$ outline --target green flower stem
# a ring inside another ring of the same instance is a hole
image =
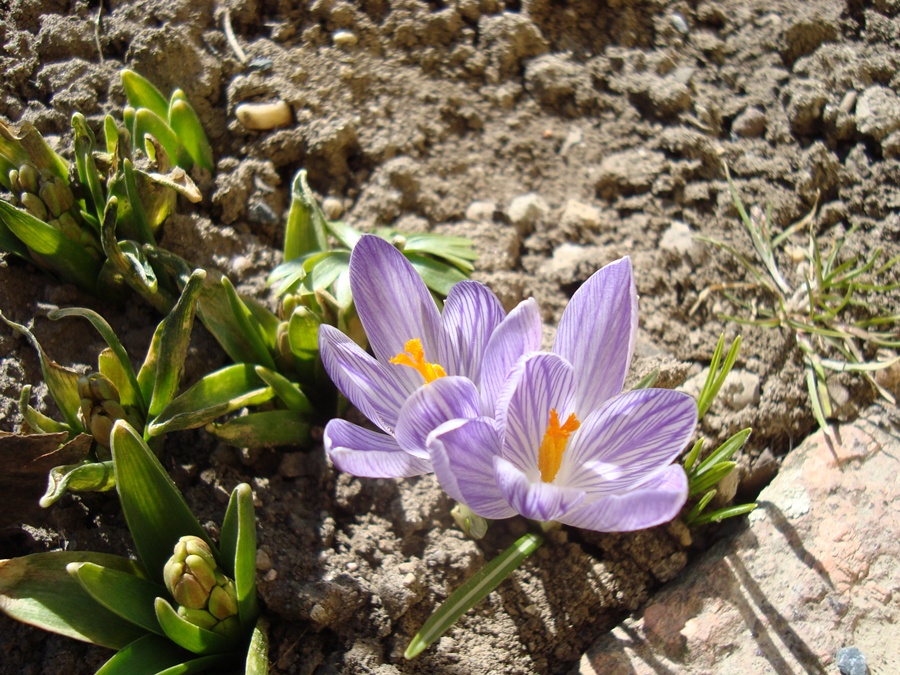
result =
[[[495,558],[453,593],[427,621],[410,643],[404,654],[405,659],[412,659],[423,651],[445,632],[466,612],[491,592],[529,557],[544,541],[544,536],[529,532]]]

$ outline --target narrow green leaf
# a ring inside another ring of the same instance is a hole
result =
[[[0,311],[0,319],[14,330],[25,336],[38,353],[42,371],[43,378],[54,401],[71,429],[81,431],[83,426],[78,417],[77,413],[80,408],[80,397],[77,384],[80,376],[76,371],[66,368],[49,358],[33,334],[23,325],[10,321]]]
[[[134,236],[139,243],[153,245],[155,244],[154,228],[149,218],[139,189],[133,164],[130,159],[124,159],[122,163],[122,170],[127,198],[131,208],[131,213],[135,231]]]
[[[752,511],[759,505],[756,503],[748,503],[746,504],[738,505],[727,507],[699,515],[690,525],[697,526],[713,522],[719,522],[724,519],[743,515]]]
[[[246,406],[262,404],[275,396],[274,391],[261,380],[251,364],[233,364],[205,376],[186,391],[171,401],[148,426],[148,432],[152,437],[172,431],[199,427],[223,415]]]
[[[206,426],[207,432],[232,445],[239,447],[267,447],[308,445],[310,438],[311,424],[295,412],[288,410],[270,410],[234,418],[222,424],[211,423]]]
[[[78,464],[66,465],[55,467],[48,473],[48,487],[39,502],[41,507],[46,508],[58,501],[66,492],[105,492],[115,487],[115,480],[113,467],[111,461],[97,462],[86,461]]]
[[[228,666],[234,664],[237,654],[226,654],[220,655],[201,656],[160,671],[155,675],[192,675],[195,673],[227,673],[232,672],[237,675],[241,672],[230,670]]]
[[[154,454],[141,437],[128,423],[120,420],[114,425],[111,437],[111,446],[118,492],[124,514],[141,560],[148,571],[152,581],[163,584],[163,568],[179,538],[188,535],[198,536],[208,543],[215,553],[216,548],[188,507],[183,497]]]
[[[346,249],[351,250],[362,237],[363,233],[341,221],[329,221],[325,220],[325,225],[327,229]]]
[[[174,307],[159,325],[158,353],[154,355],[156,361],[153,391],[149,401],[148,418],[156,416],[174,399],[181,381],[195,313],[196,301],[201,291],[206,275],[204,270],[198,269],[193,272]]]
[[[519,539],[456,590],[426,622],[410,643],[403,656],[407,659],[414,658],[442,635],[467,611],[490,593],[531,555],[545,540],[540,534],[528,533]]]
[[[75,316],[87,319],[100,334],[111,350],[127,379],[125,387],[116,382],[123,405],[138,405],[142,410],[146,409],[130,359],[124,347],[107,321],[95,311],[84,308],[64,308],[62,309],[55,309],[48,313],[48,317],[52,320],[58,320],[70,316]]]
[[[719,361],[724,348],[724,333],[719,339],[711,361],[709,373],[698,398],[698,420],[702,418],[717,395],[734,365],[739,352],[741,341],[741,336],[737,336],[730,347],[723,363],[719,367]]]
[[[215,169],[212,149],[198,116],[180,89],[176,89],[171,98],[168,113],[168,120],[170,126],[179,138],[195,164],[211,172]]]
[[[643,377],[634,387],[635,390],[650,388],[655,384],[660,373],[659,368],[655,368]]]
[[[454,285],[468,278],[468,275],[451,265],[420,254],[412,253],[406,253],[407,258],[428,288],[442,296],[447,296]]]
[[[20,408],[20,413],[23,417],[24,421],[31,430],[35,432],[46,433],[67,433],[70,439],[77,434],[82,432],[82,428],[74,429],[66,424],[58,422],[38,411],[29,404],[32,389],[31,385],[24,385],[20,394],[19,404]]]
[[[25,210],[15,208],[6,201],[0,200],[0,219],[11,233],[29,249],[29,259],[42,268],[50,272],[90,293],[96,293],[96,281],[101,265],[99,261],[91,255],[85,247],[77,243],[49,224],[33,216]]]
[[[261,332],[253,314],[237,293],[228,278],[223,276],[221,280],[221,285],[226,297],[236,324],[240,332],[248,342],[254,354],[254,358],[251,362],[276,370],[273,358],[266,344],[265,335]]]
[[[180,648],[167,639],[151,634],[146,634],[120,650],[97,671],[94,675],[157,675],[194,657],[194,655]]]
[[[32,258],[27,248],[13,233],[7,226],[5,222],[5,211],[0,211],[0,249],[17,256],[26,261],[37,264]]]
[[[95,148],[95,137],[83,114],[77,112],[72,115],[71,123],[74,134],[74,144],[77,174],[83,186],[87,186],[91,201],[86,210],[93,213],[100,219],[105,209],[107,199],[103,189],[100,173],[93,155]]]
[[[117,156],[119,149],[119,130],[115,120],[111,115],[107,114],[104,118],[103,130],[106,149],[107,153],[112,158]]]
[[[402,235],[405,242],[402,249],[404,253],[414,253],[425,254],[442,261],[446,261],[465,273],[471,273],[474,268],[472,263],[478,256],[470,239],[433,233],[413,233]]]
[[[821,430],[827,430],[828,426],[823,404],[819,397],[819,391],[815,373],[813,367],[808,365],[806,369],[806,380],[808,392],[814,416]]]
[[[310,414],[314,412],[314,408],[309,400],[299,387],[279,373],[257,365],[254,372],[269,385],[289,410],[302,414]]]
[[[73,551],[54,551],[0,561],[0,610],[18,621],[69,637],[114,649],[120,649],[145,633],[94,602],[92,598],[66,570],[67,564],[75,562],[92,562],[128,573],[139,573],[135,562],[123,557],[109,554]]]
[[[158,623],[154,609],[155,598],[167,593],[165,587],[139,576],[89,562],[71,563],[67,566],[67,571],[74,576],[91,597],[99,604],[123,619],[148,632],[164,635]]]
[[[190,155],[168,123],[165,118],[146,108],[137,108],[135,114],[133,143],[153,158],[154,153],[151,145],[146,138],[148,136],[152,137],[162,146],[172,163],[187,170],[193,168],[193,160]]]
[[[721,462],[713,466],[702,475],[694,476],[689,479],[689,499],[705,492],[714,486],[727,475],[737,466],[736,462],[730,461],[728,462]]]
[[[162,93],[147,79],[130,69],[123,69],[120,74],[129,105],[136,109],[141,108],[149,109],[161,118],[165,118],[167,114],[168,104]]]
[[[268,624],[264,617],[260,617],[255,624],[254,629],[252,633],[245,666],[245,675],[268,675],[268,654],[269,650],[268,631]]]
[[[304,361],[317,358],[319,353],[318,344],[318,332],[322,322],[315,314],[306,307],[298,306],[291,315],[289,322],[288,333],[291,351],[296,358]]]
[[[170,604],[159,596],[155,602],[156,615],[160,626],[170,640],[179,646],[193,653],[206,655],[234,651],[237,646],[234,641],[225,636],[199,627],[182,618]]]
[[[752,428],[746,428],[733,435],[728,439],[698,465],[691,475],[698,476],[702,475],[721,462],[730,460],[736,451],[742,448],[752,431]]]
[[[717,492],[714,488],[706,492],[701,498],[693,507],[685,518],[685,522],[689,527],[695,523],[697,518],[715,496]]]
[[[227,575],[234,579],[241,625],[248,626],[255,622],[258,614],[258,606],[256,588],[256,555],[257,543],[256,522],[251,487],[245,482],[235,487],[231,495],[220,532],[221,563]]]
[[[284,260],[288,262],[308,253],[328,250],[326,231],[325,218],[307,182],[307,171],[302,169],[295,175],[291,188],[291,204],[286,225],[284,251]]]

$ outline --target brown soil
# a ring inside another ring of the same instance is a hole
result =
[[[356,227],[438,231],[472,237],[481,255],[475,277],[493,286],[508,307],[529,296],[537,297],[551,326],[578,285],[600,266],[627,253],[634,261],[641,298],[641,342],[634,377],[660,365],[665,386],[677,386],[708,363],[718,335],[740,332],[718,316],[734,308],[713,293],[691,314],[690,309],[709,285],[748,280],[730,256],[691,237],[699,234],[724,240],[749,256],[752,249],[730,200],[721,163],[727,162],[747,203],[771,204],[776,225],[783,229],[820,204],[814,227],[823,243],[859,227],[848,251],[868,258],[878,246],[898,254],[900,190],[900,15],[896,0],[856,1],[475,0],[390,2],[213,0],[118,1],[0,0],[0,115],[14,122],[29,120],[66,153],[71,113],[81,111],[96,128],[105,113],[120,114],[125,99],[117,73],[125,65],[152,79],[163,92],[183,87],[207,128],[218,160],[215,177],[197,177],[207,198],[167,221],[161,244],[194,262],[223,270],[247,293],[268,299],[263,280],[277,261],[291,176],[306,167],[314,189]],[[601,535],[565,530],[417,661],[404,662],[401,652],[438,602],[526,527],[518,519],[497,524],[482,544],[466,539],[452,524],[449,501],[431,477],[402,481],[362,480],[334,472],[320,449],[241,452],[214,443],[202,433],[170,434],[163,459],[203,523],[220,521],[228,491],[241,480],[251,483],[258,499],[261,595],[271,622],[273,673],[560,673],[570,669],[587,646],[683,568],[691,552],[670,528],[626,535]],[[742,327],[745,343],[738,366],[750,394],[717,404],[703,423],[714,440],[750,424],[755,432],[741,459],[742,494],[752,496],[772,474],[777,460],[813,430],[800,358],[790,333]],[[30,322],[47,351],[65,365],[92,365],[102,342],[82,321],[47,321],[47,306],[88,306],[105,313],[133,354],[143,354],[158,317],[139,303],[116,307],[61,286],[9,257],[0,263],[0,309],[15,321]],[[113,495],[70,496],[48,511],[29,510],[22,525],[0,531],[0,558],[57,548],[127,552],[127,531]],[[1,673],[90,673],[110,654],[0,619]],[[4,328],[0,333],[0,430],[16,430],[21,385],[41,381],[37,359],[29,345]],[[234,118],[237,103],[287,100],[296,123],[270,133],[246,131]],[[212,339],[197,327],[187,374],[189,381],[226,362]],[[847,404],[838,413],[849,418],[875,398],[870,388],[846,377]],[[249,64],[241,64],[222,31],[226,9]],[[509,208],[514,198],[530,193],[531,215]],[[356,43],[334,44],[336,31],[351,31]],[[44,387],[35,387],[41,406],[52,407]]]

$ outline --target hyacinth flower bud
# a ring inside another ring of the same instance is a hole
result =
[[[179,606],[177,610],[181,617],[199,627],[228,636],[237,636],[240,631],[236,590],[233,581],[221,572],[209,547],[202,539],[194,536],[184,536],[176,543],[172,557],[167,562],[164,569],[165,585]]]
[[[80,377],[78,381],[78,389],[81,402],[81,415],[85,429],[90,432],[96,442],[105,448],[109,448],[110,440],[110,433],[116,420],[126,418],[126,412],[120,402],[120,395],[114,383],[102,373],[94,372],[86,376]]]

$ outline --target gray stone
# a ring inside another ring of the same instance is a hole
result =
[[[868,675],[868,669],[866,659],[863,653],[856,647],[841,648],[836,655],[836,659],[841,675]]]
[[[746,109],[735,118],[732,124],[732,132],[738,136],[749,138],[761,137],[764,134],[767,120],[764,112],[755,107],[751,107]]]
[[[876,85],[865,89],[858,98],[856,105],[856,121],[858,130],[863,134],[870,136],[880,142],[896,130],[900,129],[900,98],[889,88],[880,85]]]
[[[582,658],[576,672],[582,675],[615,673],[689,675],[721,673],[837,673],[837,651],[851,643],[884,673],[900,673],[900,606],[897,602],[897,561],[900,556],[900,482],[896,481],[900,441],[863,416],[859,421],[831,428],[829,441],[820,430],[786,456],[780,472],[758,498],[759,507],[750,515],[747,529],[731,540],[720,542],[694,563],[681,577],[658,593],[644,610],[601,638]],[[874,408],[869,411],[875,421],[880,413]],[[852,665],[849,650],[843,662]]]

